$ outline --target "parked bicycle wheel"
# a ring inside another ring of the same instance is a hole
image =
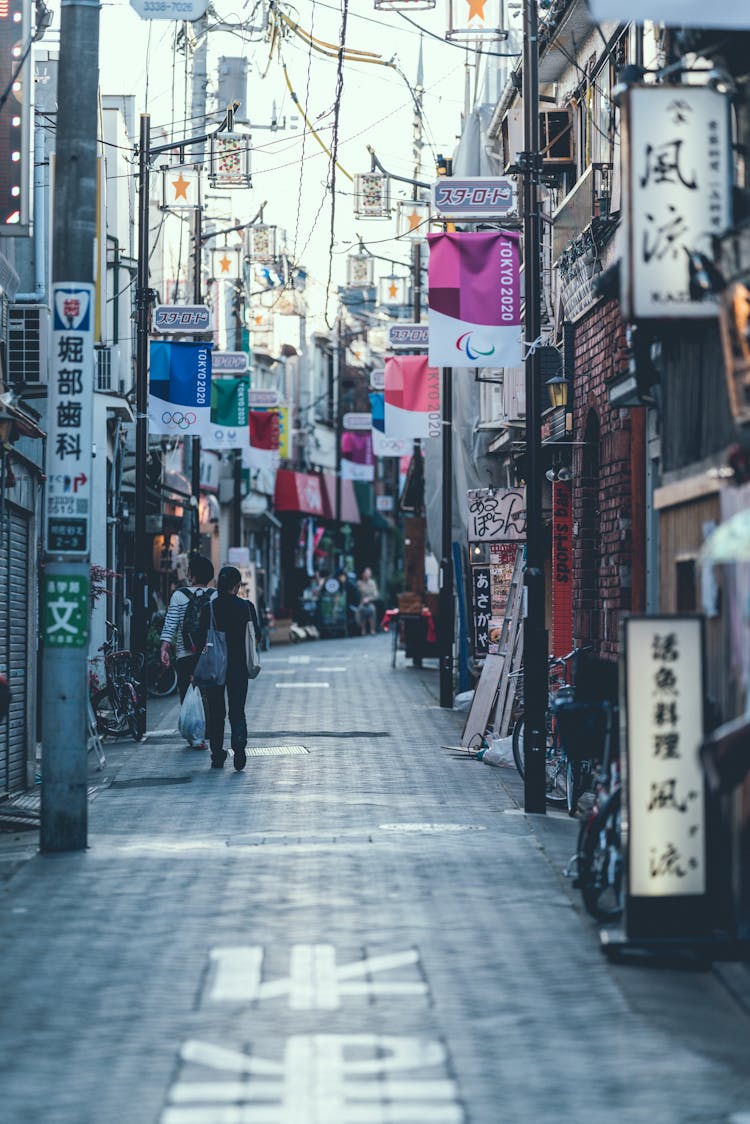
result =
[[[177,688],[177,675],[175,667],[171,664],[166,667],[160,661],[147,664],[146,671],[147,693],[154,697],[166,697],[174,693]]]
[[[105,686],[92,696],[91,703],[95,716],[97,729],[101,735],[112,737],[122,737],[127,735],[129,731],[127,719],[113,704],[108,690]]]
[[[139,710],[137,692],[134,684],[129,680],[122,680],[119,685],[120,703],[129,734],[134,740],[139,741],[142,737],[139,720]]]
[[[623,908],[623,860],[620,843],[621,793],[619,787],[606,798],[596,814],[587,822],[582,825],[578,851],[578,875],[577,880],[586,910],[598,921],[615,921],[621,916]]]
[[[548,711],[546,719],[546,744],[545,771],[546,801],[552,805],[564,804],[567,800],[567,762],[555,733],[551,716]],[[525,721],[522,716],[514,726],[512,736],[512,745],[514,761],[521,777],[525,779],[525,768],[523,742],[525,726]]]

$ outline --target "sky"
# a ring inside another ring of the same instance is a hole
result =
[[[331,260],[331,292],[345,280],[346,258],[360,235],[373,252],[406,263],[410,246],[394,240],[395,220],[360,220],[353,215],[352,183],[337,170],[332,252],[329,158],[306,128],[288,90],[278,53],[269,60],[269,42],[265,34],[213,30],[209,32],[209,109],[214,105],[219,56],[245,56],[249,62],[248,99],[253,149],[251,190],[235,191],[211,204],[218,216],[245,223],[266,200],[264,219],[286,230],[288,249],[308,274],[307,298],[313,320],[323,312]],[[467,58],[473,63],[474,55],[443,40],[447,19],[444,0],[433,10],[416,12],[410,17],[432,35],[424,35],[396,12],[376,11],[371,0],[349,0],[346,46],[395,60],[412,85],[416,83],[419,48],[423,42],[425,124],[422,178],[429,183],[434,177],[435,153],[452,154],[461,128]],[[103,94],[135,93],[137,112],[149,111],[154,135],[162,127],[174,138],[194,127],[184,121],[191,91],[185,53],[176,46],[176,33],[183,25],[167,21],[144,21],[123,1],[102,4],[100,30],[100,83]],[[372,145],[385,168],[399,175],[413,176],[413,99],[405,81],[389,67],[345,62],[338,132],[338,162],[350,175],[370,170],[367,144]],[[291,33],[281,43],[281,56],[300,103],[323,139],[331,145],[337,75],[337,59],[320,56]],[[283,10],[318,39],[338,45],[342,13],[335,0],[305,0]],[[214,23],[258,22],[252,6],[216,0]],[[274,102],[280,119],[286,117],[287,128],[273,132],[257,127],[270,123]],[[375,273],[390,274],[389,262],[379,262]],[[410,189],[403,184],[394,191],[406,198]]]

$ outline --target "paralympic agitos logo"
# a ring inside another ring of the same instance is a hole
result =
[[[495,351],[494,345],[490,346],[489,350],[484,351],[472,346],[471,339],[473,333],[470,331],[462,334],[456,341],[456,347],[459,351],[463,351],[468,359],[472,361],[480,357],[487,357],[493,355]]]

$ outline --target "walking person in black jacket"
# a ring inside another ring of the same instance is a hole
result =
[[[207,728],[211,753],[211,768],[222,769],[228,753],[223,747],[225,719],[228,707],[231,742],[235,770],[242,771],[246,763],[247,726],[245,714],[245,707],[248,685],[248,673],[246,651],[246,633],[249,623],[255,632],[256,642],[260,645],[260,628],[256,610],[252,602],[237,596],[242,579],[239,570],[232,566],[225,566],[220,570],[217,581],[217,594],[213,601],[214,625],[217,630],[225,633],[227,644],[227,670],[225,686],[207,686],[208,711]],[[207,604],[202,610],[202,628],[204,637],[208,632],[210,612]]]

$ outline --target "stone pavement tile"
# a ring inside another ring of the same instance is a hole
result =
[[[207,760],[170,738],[131,749],[110,788],[92,803],[88,853],[37,858],[23,865],[0,893],[27,914],[0,911],[0,941],[13,954],[0,960],[4,1016],[0,1034],[3,1119],[61,1124],[217,1124],[228,1120],[260,1124],[523,1124],[541,1121],[598,1122],[604,1114],[623,1124],[715,1124],[750,1107],[746,1018],[712,976],[611,967],[598,951],[595,931],[561,877],[558,856],[573,825],[512,814],[518,803],[511,776],[438,748],[456,742],[462,719],[433,708],[428,672],[390,669],[386,638],[310,645],[316,659],[334,660],[347,671],[319,673],[329,689],[278,690],[272,668],[300,671],[298,682],[313,681],[306,665],[273,663],[252,686],[247,710],[255,745],[297,740],[311,749],[306,756],[250,758],[245,773],[209,771]],[[354,729],[388,733],[388,737],[320,737]],[[163,730],[176,726],[176,708],[164,714]]]

